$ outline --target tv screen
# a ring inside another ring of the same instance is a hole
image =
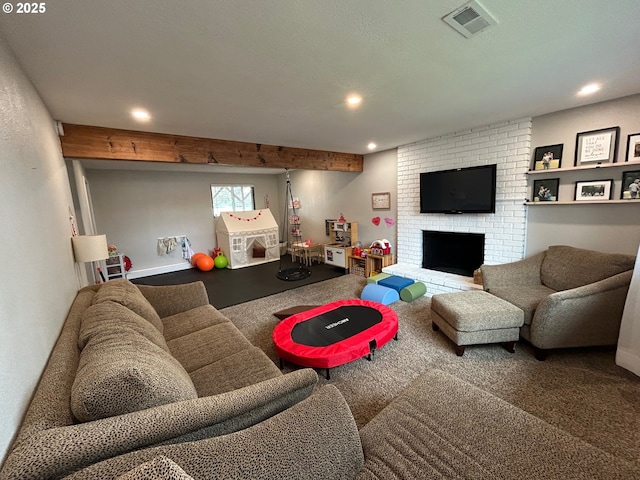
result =
[[[420,173],[420,213],[495,213],[496,175],[496,164],[424,173]]]

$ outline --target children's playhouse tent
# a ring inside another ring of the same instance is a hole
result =
[[[232,212],[222,212],[216,220],[215,225],[217,240],[217,245],[228,258],[228,268],[234,269],[279,260],[279,239],[278,226],[269,208],[260,210]]]

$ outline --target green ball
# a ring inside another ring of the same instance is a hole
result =
[[[215,267],[219,269],[226,268],[228,264],[228,262],[227,258],[223,255],[219,255],[215,257],[214,262]]]

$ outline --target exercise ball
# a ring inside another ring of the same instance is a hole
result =
[[[217,254],[219,255],[215,257],[214,264],[216,268],[221,269],[225,268],[228,264],[228,260],[227,259],[224,255],[220,254]]]
[[[208,256],[204,253],[200,252],[199,253],[195,253],[191,258],[191,263],[193,266],[197,266],[197,261],[204,256]]]
[[[214,265],[214,261],[210,256],[206,255],[204,255],[198,259],[196,264],[197,268],[201,270],[202,271],[209,271],[213,269]]]

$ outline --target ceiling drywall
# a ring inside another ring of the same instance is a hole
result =
[[[45,3],[45,13],[19,14],[15,12],[0,14],[0,30],[55,119],[68,123],[90,125],[352,153],[367,153],[367,144],[375,141],[379,150],[495,122],[556,111],[640,92],[640,62],[638,57],[640,5],[639,0],[538,0],[534,2],[507,0],[479,0],[499,23],[469,40],[447,25],[441,18],[466,2],[455,0],[237,0],[136,0],[58,0]],[[576,97],[575,92],[585,84],[594,81],[604,85],[601,91],[590,97]],[[153,118],[145,123],[137,123],[128,114],[133,107],[146,107]],[[353,110],[345,106],[345,97],[354,91],[364,98],[361,105]]]

